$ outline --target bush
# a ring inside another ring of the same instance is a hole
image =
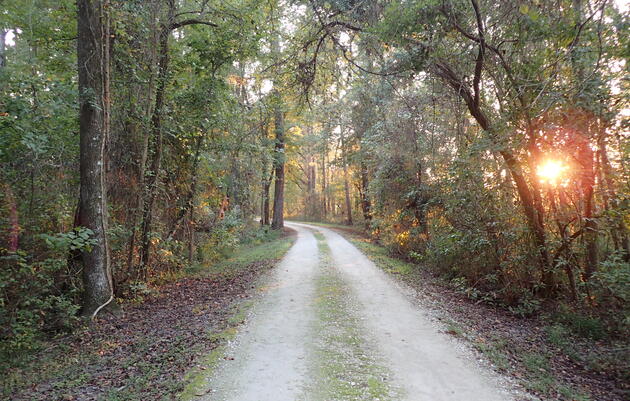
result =
[[[78,300],[80,285],[77,272],[71,272],[68,267],[67,256],[69,251],[88,249],[93,243],[90,237],[92,231],[85,229],[76,229],[68,233],[41,236],[49,250],[47,257],[41,260],[35,260],[22,252],[7,255],[0,257],[3,267],[0,272],[0,364],[5,365],[19,355],[36,349],[41,338],[46,334],[51,334],[68,331],[79,321],[76,316],[79,309]]]
[[[561,305],[555,316],[555,320],[559,322],[576,334],[583,337],[598,340],[602,339],[606,336],[607,332],[606,328],[602,320],[597,317],[589,315],[585,313],[575,312],[565,305]]]
[[[630,263],[623,261],[622,256],[616,254],[600,264],[599,271],[593,275],[590,283],[594,299],[605,318],[613,328],[621,333],[630,331]]]
[[[200,245],[198,249],[198,257],[200,262],[212,262],[223,259],[229,256],[232,251],[239,245],[242,239],[244,229],[246,224],[243,222],[239,208],[231,209],[226,215],[225,218],[221,220],[206,234],[204,239],[200,241]]]

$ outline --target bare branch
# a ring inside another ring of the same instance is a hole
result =
[[[170,25],[169,28],[171,31],[185,26],[192,25],[205,25],[214,27],[218,27],[218,25],[212,22],[195,19],[189,19],[178,22],[175,22]]]

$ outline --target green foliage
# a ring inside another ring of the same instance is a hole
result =
[[[214,262],[218,260],[224,259],[231,254],[240,243],[242,235],[245,230],[245,224],[240,217],[239,211],[232,211],[205,235],[202,244],[199,249],[198,255],[200,262]]]
[[[93,231],[86,228],[78,227],[67,233],[59,233],[54,235],[42,234],[40,236],[48,247],[52,250],[62,255],[74,251],[90,251],[92,246],[96,244],[96,240],[90,237],[93,235]]]
[[[79,307],[77,302],[80,288],[80,282],[76,272],[71,271],[68,265],[67,255],[70,250],[79,252],[88,250],[93,243],[90,229],[77,228],[67,233],[49,234],[40,235],[50,251],[47,258],[40,260],[36,260],[22,252],[1,256],[0,260],[4,267],[0,272],[0,325],[1,329],[0,334],[0,366],[5,367],[19,357],[36,349],[44,336],[67,331],[75,327],[78,322],[77,314]]]
[[[256,264],[263,266],[268,266],[272,262],[281,258],[289,249],[296,237],[290,236],[282,236],[280,231],[271,230],[267,227],[256,228],[243,233],[238,245],[225,254],[224,259],[212,260],[205,260],[197,263],[186,269],[188,273],[226,277],[230,277]]]
[[[561,323],[573,332],[578,335],[596,340],[601,340],[608,334],[605,326],[601,319],[596,316],[592,316],[574,311],[565,306],[561,306],[555,316],[555,320]]]

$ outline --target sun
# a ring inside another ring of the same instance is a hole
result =
[[[541,164],[538,168],[537,174],[543,182],[547,182],[551,184],[557,183],[563,172],[567,168],[561,161],[555,160],[548,160]]]

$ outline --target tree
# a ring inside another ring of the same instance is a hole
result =
[[[107,232],[108,223],[107,194],[105,178],[106,160],[106,145],[110,127],[110,58],[110,5],[108,0],[79,0],[77,20],[77,55],[79,83],[80,161],[80,195],[76,225],[89,229],[92,234],[93,245],[82,253],[84,291],[83,314],[94,317],[100,309],[113,300],[113,288]]]
[[[173,31],[186,26],[197,25],[203,25],[217,27],[215,23],[198,19],[205,14],[205,3],[200,11],[193,13],[197,18],[177,19],[175,0],[168,0],[165,21],[161,24],[159,34],[159,50],[156,94],[151,121],[152,156],[150,167],[147,171],[149,177],[143,177],[146,183],[146,192],[144,197],[143,208],[140,261],[141,275],[146,278],[146,272],[150,256],[151,242],[150,235],[152,227],[155,200],[157,196],[159,182],[161,175],[163,152],[163,129],[162,125],[167,84],[169,80],[170,49],[169,44]]]
[[[284,225],[284,200],[285,178],[285,149],[284,114],[280,97],[279,92],[275,90],[274,109],[274,131],[275,135],[274,156],[274,178],[275,176],[274,189],[273,214],[271,227],[275,229],[281,229]]]
[[[274,229],[280,229],[284,227],[284,201],[285,179],[285,163],[286,159],[285,152],[285,139],[284,114],[282,97],[279,88],[279,81],[274,82],[273,99],[273,111],[275,140],[274,149],[274,178],[275,176],[274,189],[273,214],[271,226]],[[275,36],[272,40],[272,52],[275,58],[279,58],[280,54],[279,39]]]

